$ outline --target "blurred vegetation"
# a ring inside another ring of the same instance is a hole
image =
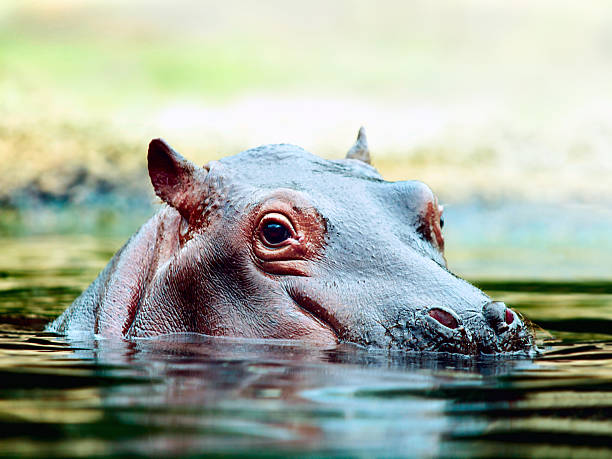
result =
[[[153,199],[146,173],[145,150],[150,138],[163,136],[185,155],[200,163],[264,143],[292,142],[325,157],[339,157],[349,148],[360,125],[366,125],[375,163],[389,180],[417,178],[429,183],[445,202],[514,200],[600,202],[611,202],[612,144],[612,4],[603,0],[585,3],[544,1],[504,3],[472,0],[466,2],[384,1],[375,5],[367,1],[308,2],[200,1],[157,2],[81,1],[59,0],[48,2],[6,0],[0,9],[0,206],[21,210],[43,205],[124,208],[149,206]]]

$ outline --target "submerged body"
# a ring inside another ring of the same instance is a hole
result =
[[[355,145],[343,160],[324,160],[290,144],[266,145],[197,168],[157,138],[149,145],[149,173],[157,195],[167,204],[126,243],[92,284],[47,330],[68,334],[93,333],[108,337],[137,338],[172,333],[193,332],[216,336],[296,339],[325,344],[351,342],[363,345],[419,351],[441,351],[468,354],[532,351],[534,339],[528,327],[515,312],[492,300],[481,291],[448,271],[443,254],[441,208],[429,187],[418,181],[386,182],[371,165],[362,130]]]

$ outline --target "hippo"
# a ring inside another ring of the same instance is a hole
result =
[[[386,182],[372,165],[363,127],[344,159],[326,160],[292,144],[275,144],[256,147],[199,167],[182,156],[161,139],[151,140],[148,151],[148,170],[155,193],[163,202],[159,211],[119,250],[95,280],[61,316],[47,326],[48,331],[71,336],[87,334],[106,338],[133,339],[180,333],[264,339],[298,340],[329,347],[341,343],[412,352],[441,352],[472,355],[510,353],[531,353],[536,349],[531,326],[520,315],[448,270],[444,255],[443,210],[430,187],[419,181]]]

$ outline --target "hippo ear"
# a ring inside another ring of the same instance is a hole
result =
[[[148,152],[148,167],[150,178],[156,193],[162,200],[179,211],[179,213],[189,221],[192,215],[201,205],[205,197],[205,186],[204,181],[208,171],[195,165],[175,151],[163,139],[155,139],[150,142]]]
[[[359,130],[356,142],[348,152],[346,156],[347,159],[354,159],[362,161],[368,164],[371,164],[370,154],[367,143],[367,140],[364,127],[361,127]]]

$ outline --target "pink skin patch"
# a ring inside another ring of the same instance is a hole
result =
[[[514,320],[514,315],[510,309],[506,309],[505,316],[505,320],[508,325],[512,324]]]
[[[449,313],[441,309],[434,308],[428,312],[430,316],[445,326],[452,329],[456,329],[459,325],[455,317]]]

